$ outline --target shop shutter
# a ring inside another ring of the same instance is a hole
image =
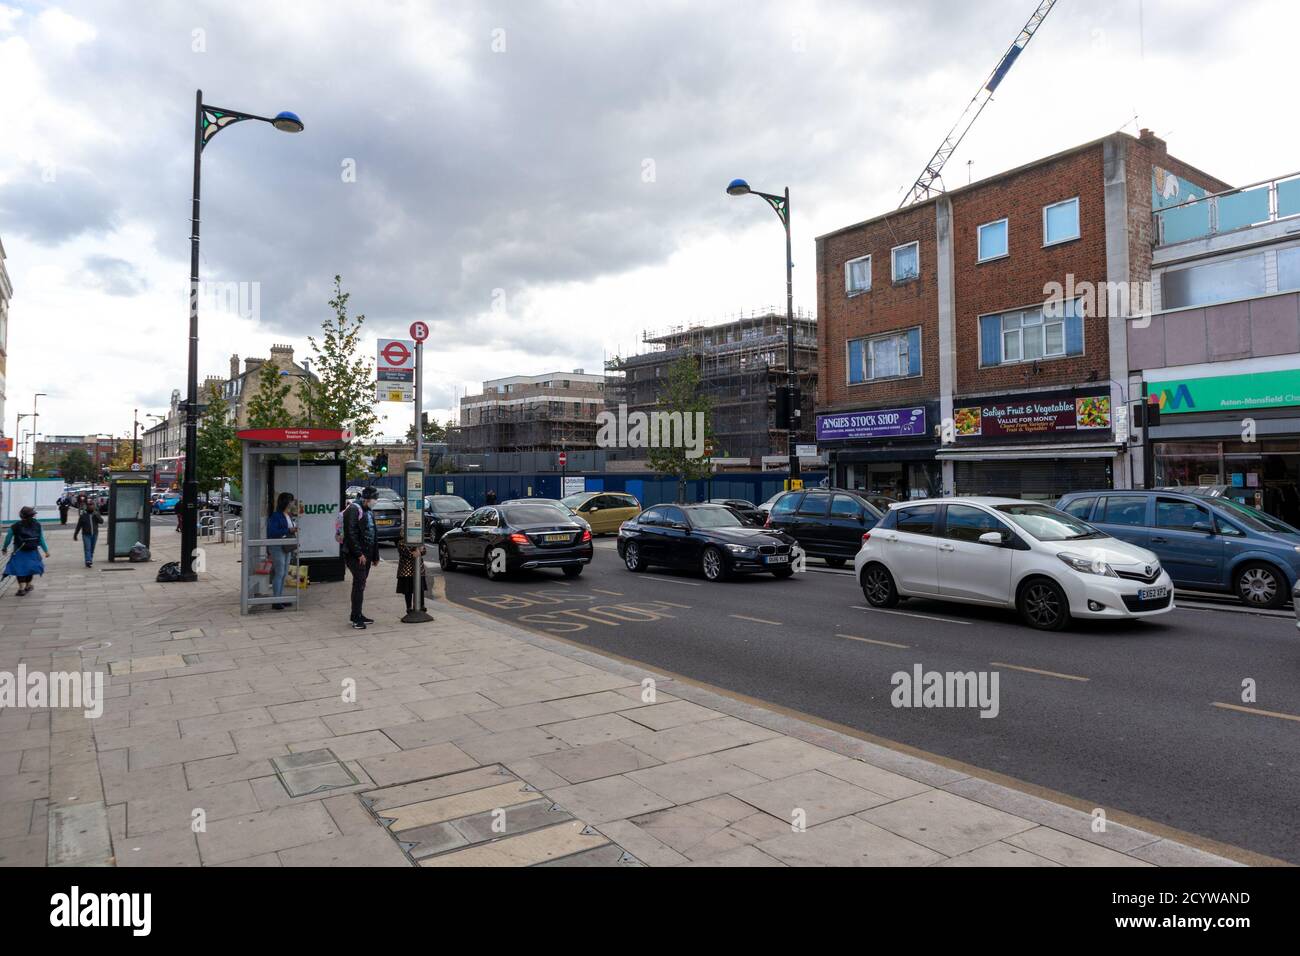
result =
[[[995,366],[1001,363],[1002,356],[1001,347],[1001,319],[999,315],[980,317],[980,345],[981,353],[980,362],[981,366]]]
[[[1109,459],[1092,459],[1034,459],[1007,461],[957,462],[954,475],[958,495],[989,495],[1031,499],[1051,504],[1068,492],[1110,488]]]

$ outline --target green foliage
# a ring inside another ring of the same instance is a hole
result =
[[[426,417],[423,432],[423,443],[442,443],[446,441],[448,429],[453,426],[453,422],[449,421],[444,424],[439,424],[430,417]],[[413,422],[407,429],[405,440],[408,444],[413,444],[415,440],[415,427]]]
[[[219,490],[224,479],[238,476],[241,469],[241,453],[235,427],[231,419],[229,406],[216,385],[208,384],[207,406],[198,427],[196,480],[199,492],[209,492]]]
[[[253,429],[276,428],[288,428],[295,424],[285,404],[285,400],[291,392],[292,384],[289,377],[281,375],[278,364],[272,361],[268,361],[262,364],[258,372],[259,378],[258,390],[249,398],[247,407],[248,415],[248,427]]]
[[[667,378],[660,392],[657,404],[660,411],[682,413],[683,419],[693,418],[698,412],[703,414],[705,445],[712,442],[712,403],[709,397],[701,393],[701,379],[698,367],[693,357],[686,355],[669,367]],[[648,450],[650,466],[656,473],[676,476],[679,481],[679,499],[684,489],[684,481],[706,479],[712,472],[712,464],[708,457],[687,458],[687,447],[653,447]]]
[[[60,474],[67,484],[90,481],[98,477],[95,467],[89,455],[84,449],[76,448],[66,453],[58,463]]]
[[[309,343],[316,356],[312,363],[317,379],[303,378],[298,385],[304,410],[304,424],[309,423],[316,427],[346,429],[352,433],[352,442],[347,454],[349,477],[365,475],[362,445],[375,434],[379,420],[375,410],[375,374],[373,362],[357,355],[365,314],[349,317],[347,308],[350,295],[342,290],[341,277],[336,275],[334,279],[334,295],[328,303],[336,314],[322,323],[323,336],[321,340],[309,336]]]

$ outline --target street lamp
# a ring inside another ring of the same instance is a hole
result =
[[[790,215],[790,192],[787,186],[782,195],[769,194],[753,190],[744,179],[733,179],[725,189],[729,196],[755,195],[766,201],[774,210],[783,224],[786,240],[787,332],[787,346],[788,384],[790,399],[788,441],[789,477],[792,482],[800,478],[800,467],[796,444],[797,440],[796,418],[798,410],[795,404],[797,384],[793,306],[792,265]]]
[[[193,581],[198,578],[193,569],[193,553],[197,546],[197,509],[198,327],[201,154],[207,143],[221,130],[240,121],[255,120],[269,123],[278,130],[295,133],[303,131],[303,123],[296,114],[285,110],[271,118],[204,105],[201,90],[197,90],[195,102],[194,152],[193,179],[188,362],[184,467],[184,480],[182,492],[182,532],[180,581]]]
[[[15,461],[13,478],[23,478],[23,460],[25,452],[25,439],[20,425],[24,419],[32,416],[27,413],[18,413],[14,434],[14,457]]]

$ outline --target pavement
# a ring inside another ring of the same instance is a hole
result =
[[[157,584],[158,564],[175,558],[179,542],[155,528],[153,563],[81,566],[80,545],[58,526],[46,531],[54,555],[31,596],[0,595],[0,672],[91,672],[104,675],[103,714],[87,718],[82,709],[12,706],[0,711],[0,866],[366,865],[370,866],[1231,865],[1234,861],[1161,834],[1109,820],[1099,828],[1095,814],[658,672],[441,600],[431,602],[432,624],[403,624],[389,560],[372,573],[367,612],[378,621],[364,632],[349,629],[345,583],[318,583],[305,590],[301,610],[238,615],[238,556],[234,545],[206,545],[206,570],[195,584]]]

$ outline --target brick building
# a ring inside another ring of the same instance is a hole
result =
[[[1053,500],[1072,486],[1128,485],[1126,317],[1130,308],[1129,289],[1142,290],[1151,276],[1153,184],[1167,175],[1214,191],[1227,185],[1168,155],[1164,141],[1144,130],[1138,139],[1120,132],[817,238],[821,371],[818,388],[817,438],[822,451],[832,455],[835,483],[905,498],[947,493],[996,493]]]

